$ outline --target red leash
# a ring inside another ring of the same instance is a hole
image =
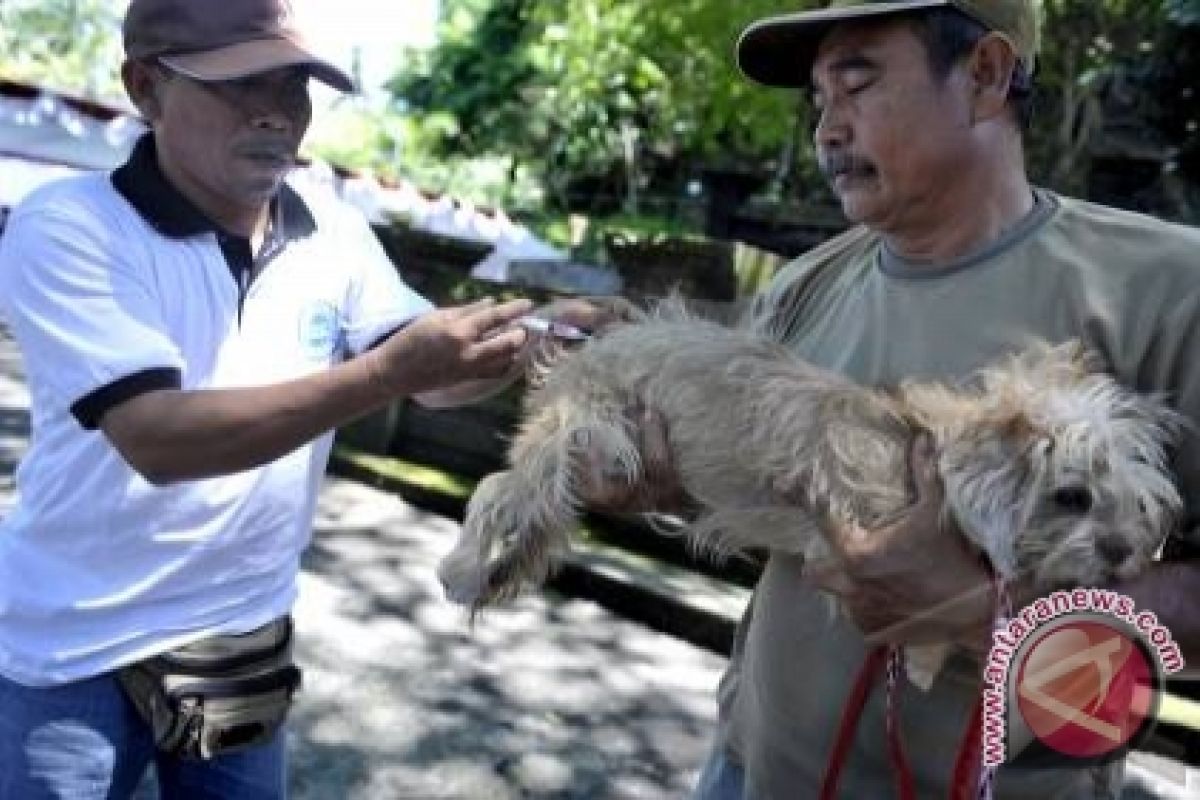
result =
[[[915,800],[915,783],[903,744],[900,726],[899,703],[900,689],[905,679],[905,661],[902,648],[892,646],[888,653],[887,671],[885,724],[887,735],[890,761],[895,773],[897,797],[903,800]]]
[[[886,669],[886,719],[889,759],[895,773],[897,797],[901,800],[915,800],[915,781],[903,746],[899,724],[899,694],[904,678],[904,662],[902,649],[880,646],[869,652],[860,670],[844,707],[833,749],[826,766],[818,796],[819,800],[836,800],[839,782],[859,723],[872,687]],[[955,760],[950,787],[950,800],[990,800],[993,796],[995,769],[983,766],[983,696],[981,690],[968,720]],[[1006,628],[1013,613],[1008,588],[1000,578],[994,575],[995,608],[993,630]]]
[[[951,785],[951,800],[980,800],[991,795],[991,786],[990,775],[985,777],[982,773],[982,716],[983,704],[982,695],[977,700],[968,721],[955,762]]]
[[[861,717],[872,688],[886,668],[890,676],[889,685],[894,680],[898,662],[903,663],[887,646],[881,646],[871,650],[860,669],[843,711],[833,749],[827,763],[818,798],[822,800],[835,800],[842,773]],[[897,775],[897,793],[900,800],[916,800],[913,778],[901,743],[894,699],[898,693],[894,689],[889,692],[887,718],[889,755]]]
[[[839,782],[852,741],[871,689],[885,666],[887,658],[887,647],[878,647],[870,652],[861,667],[843,711],[833,749],[827,764],[818,796],[819,800],[835,800]]]
[[[895,773],[896,795],[899,800],[916,800],[915,781],[903,746],[899,722],[899,690],[904,677],[902,651],[883,646],[873,649],[864,661],[843,711],[833,749],[826,767],[819,794],[819,800],[836,800],[839,783],[859,723],[872,687],[886,669],[887,695],[886,723],[890,763]],[[982,693],[970,714],[955,760],[950,787],[950,800],[986,800],[991,797],[991,772],[982,772]]]

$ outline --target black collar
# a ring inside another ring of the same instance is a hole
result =
[[[136,144],[127,162],[112,173],[111,180],[118,192],[163,236],[180,239],[211,232],[224,233],[221,229],[170,183],[159,167],[153,133],[147,133]],[[316,229],[316,223],[304,200],[289,186],[284,183],[279,193],[272,201],[273,210],[277,202],[283,240],[288,241],[309,237]]]

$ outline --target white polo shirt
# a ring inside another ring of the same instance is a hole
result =
[[[30,447],[16,474],[18,502],[0,523],[0,675],[28,685],[49,685],[85,678],[217,632],[241,633],[288,612],[294,601],[300,554],[309,541],[316,497],[332,440],[331,432],[264,467],[222,477],[155,487],[133,470],[95,426],[106,410],[141,392],[157,388],[210,389],[270,384],[312,374],[361,351],[432,306],[403,284],[363,217],[333,196],[302,196],[286,186],[272,205],[273,230],[261,252],[252,257],[249,242],[221,232],[167,182],[158,168],[151,136],[145,137],[124,166],[112,174],[68,179],[41,189],[15,209],[0,240],[0,308],[24,355],[32,403]]]

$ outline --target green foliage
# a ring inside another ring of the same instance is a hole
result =
[[[1165,18],[1164,0],[1041,0],[1043,26],[1042,47],[1037,70],[1039,98],[1032,135],[1028,137],[1031,172],[1037,181],[1068,193],[1084,194],[1088,171],[1088,151],[1105,123],[1101,95],[1113,70],[1145,59],[1162,33]]]
[[[745,170],[771,180],[767,196],[777,201],[799,187],[820,187],[811,147],[811,110],[795,93],[761,89],[736,73],[733,44],[747,21],[766,15],[821,4],[821,0],[529,0],[444,0],[439,45],[427,52],[411,52],[389,87],[396,102],[380,109],[346,101],[331,114],[319,114],[307,150],[341,165],[412,178],[422,185],[515,210],[569,209],[571,193],[620,193],[618,205],[629,214],[658,214],[668,227],[680,224],[669,208],[646,200],[651,192],[679,197],[687,180],[705,168]],[[1045,22],[1038,76],[1039,100],[1028,148],[1031,172],[1036,181],[1070,193],[1087,195],[1096,149],[1113,128],[1114,97],[1124,104],[1119,112],[1133,119],[1131,141],[1143,141],[1173,154],[1163,180],[1187,184],[1171,190],[1193,208],[1200,163],[1200,99],[1194,89],[1200,20],[1200,0],[1040,0]],[[119,22],[124,3],[107,0],[0,0],[0,75],[101,99],[121,98]],[[578,186],[581,177],[594,179],[592,188]]]
[[[636,124],[651,141],[668,143],[683,151],[707,154],[726,149],[744,153],[772,152],[789,129],[789,105],[785,93],[764,92],[743,80],[732,61],[736,37],[750,20],[783,10],[795,10],[797,4],[770,0],[744,0],[734,7],[721,0],[678,0],[668,3],[645,0],[567,0],[539,3],[538,10],[547,32],[538,50],[538,61],[544,73],[558,80],[551,88],[552,108],[567,120],[586,113],[588,108],[605,108],[607,113],[596,121],[614,128],[623,122]]]
[[[744,0],[734,9],[724,0],[497,0],[458,0],[447,5],[440,46],[424,58],[414,58],[390,86],[399,102],[438,125],[436,156],[473,156],[502,153],[531,168],[562,207],[569,178],[620,171],[627,194],[627,209],[636,210],[637,191],[646,184],[649,160],[770,158],[790,140],[794,105],[784,93],[759,91],[737,75],[732,58],[735,38],[746,22],[764,14],[796,7],[778,0]]]
[[[818,186],[811,143],[811,110],[792,93],[763,90],[740,77],[733,64],[733,43],[745,23],[762,15],[822,4],[755,0],[675,0],[459,0],[448,4],[443,43],[422,61],[414,61],[391,85],[398,98],[428,122],[439,157],[460,158],[505,154],[544,186],[552,207],[568,208],[567,188],[584,175],[594,177],[592,192],[622,187],[626,212],[646,212],[645,189],[679,191],[663,183],[663,167],[694,174],[698,166],[747,168],[772,179],[772,188]],[[1038,72],[1039,98],[1029,145],[1030,170],[1036,181],[1070,193],[1087,194],[1093,152],[1110,127],[1113,101],[1131,70],[1159,68],[1155,49],[1165,41],[1169,24],[1188,25],[1200,18],[1200,0],[1041,0],[1045,34]],[[1154,110],[1138,106],[1140,125],[1150,125]],[[1151,91],[1141,85],[1136,103],[1149,103]]]
[[[1,0],[0,5],[0,74],[9,78],[52,87],[94,98],[109,98],[123,95],[119,75],[122,51],[119,35],[122,5],[106,0]]]
[[[319,115],[314,119],[308,138],[307,150],[328,162],[352,169],[368,170],[383,177],[398,178],[396,161],[410,126],[403,119],[388,113],[350,104],[339,104],[329,113]]]
[[[501,152],[494,145],[498,132],[521,153],[529,147],[517,134],[524,126],[524,111],[515,99],[535,74],[525,46],[528,31],[527,0],[496,0],[490,3],[479,0],[449,0],[444,10],[439,47],[428,53],[409,53],[409,67],[388,86],[404,107],[425,114],[437,156],[466,152],[472,154]]]
[[[1041,86],[1032,134],[1026,139],[1033,179],[1059,190],[1191,222],[1200,221],[1200,204],[1196,189],[1200,182],[1200,99],[1195,95],[1196,46],[1200,41],[1200,25],[1200,0],[1041,0],[1044,20],[1043,49],[1036,82]],[[1136,177],[1136,170],[1161,169],[1161,173]]]

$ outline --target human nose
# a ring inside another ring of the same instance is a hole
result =
[[[259,92],[251,103],[247,104],[252,123],[256,128],[274,130],[284,130],[301,127],[305,124],[311,112],[311,101],[307,85],[284,85],[265,92]]]
[[[839,103],[834,100],[829,100],[818,109],[818,116],[813,135],[815,144],[820,148],[836,148],[845,146],[849,141],[849,128]]]

